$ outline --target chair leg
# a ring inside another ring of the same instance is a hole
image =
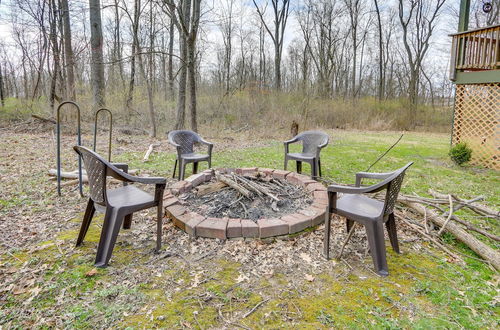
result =
[[[322,177],[321,164],[321,162],[319,158],[318,161],[318,165],[319,177]]]
[[[78,238],[77,239],[76,246],[80,246],[83,241],[85,237],[92,220],[93,216],[95,212],[95,209],[93,200],[89,198],[89,199],[84,216],[82,222]]]
[[[112,254],[120,228],[124,219],[124,217],[117,209],[113,208],[107,208],[103,226],[97,251],[96,259],[95,264],[96,267],[105,267],[107,266]]]
[[[391,213],[388,218],[387,222],[386,223],[386,227],[390,241],[392,247],[395,252],[399,254],[400,252],[397,235],[397,232],[395,218],[393,213]]]
[[[311,167],[311,178],[315,180],[317,177],[317,164],[316,160],[314,160],[310,163]]]
[[[302,172],[302,162],[300,161],[296,161],[296,170],[298,174],[301,174]]]
[[[376,221],[367,223],[365,225],[370,251],[376,272],[381,276],[388,276],[388,268],[386,258],[386,251],[384,238],[383,221]]]
[[[175,178],[175,175],[178,161],[179,160],[175,159],[174,168],[172,178]]]
[[[185,165],[184,164],[183,160],[181,160],[183,159],[179,160],[179,167],[178,171],[179,171],[178,175],[178,179],[179,181],[183,179],[183,174],[184,176],[183,170]]]
[[[193,174],[197,174],[198,170],[198,162],[194,162],[193,165]]]
[[[284,170],[288,170],[287,169],[288,160],[285,155],[284,166]]]
[[[133,214],[130,214],[125,216],[123,225],[123,229],[129,229],[131,228],[132,218]]]
[[[208,169],[212,168],[211,167],[211,156],[208,160]]]
[[[330,214],[327,210],[325,218],[325,225],[324,242],[323,247],[324,251],[323,252],[324,256],[328,261],[329,259],[330,245],[330,237],[331,223]]]
[[[163,216],[163,212],[162,199],[160,199],[159,204],[157,208],[157,228],[156,247],[155,252],[157,253],[160,251],[162,243],[162,230]]]
[[[353,225],[354,225],[354,221],[346,218],[346,224],[347,232],[349,233]]]

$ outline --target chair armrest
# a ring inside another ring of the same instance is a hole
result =
[[[296,142],[298,141],[296,137],[293,138],[285,141],[284,142],[285,145]]]
[[[113,165],[117,168],[128,174],[128,170],[129,168],[128,164],[124,163],[112,163],[112,165]],[[125,186],[129,184],[127,182],[123,182],[123,186]]]
[[[290,144],[294,143],[298,141],[296,137],[293,138],[289,140],[285,141],[284,140],[285,154],[288,154],[289,152],[289,144]]]
[[[199,142],[202,144],[206,145],[208,148],[208,154],[211,155],[214,144],[205,140],[201,138]]]
[[[173,146],[177,148],[181,146],[180,145],[171,140],[167,141]]]
[[[359,187],[363,178],[374,179],[382,180],[386,179],[392,175],[393,173],[394,172],[386,173],[377,173],[363,172],[360,172],[356,173],[356,184],[355,182],[356,187]]]
[[[126,173],[128,173],[128,168],[129,168],[128,164],[124,163],[112,163],[112,165]]]
[[[365,187],[341,186],[343,185],[330,185],[327,187],[327,191],[330,192],[340,193],[357,194],[368,193],[373,191],[376,185]]]
[[[159,185],[166,184],[166,179],[161,177],[136,177],[132,176],[132,178],[135,178],[133,182],[141,183],[146,184],[154,184]]]
[[[114,178],[121,181],[126,182],[138,183],[147,184],[166,184],[166,179],[159,177],[143,177],[133,176],[120,170],[120,169],[112,164],[109,164],[108,169],[108,173],[105,174],[111,176]]]

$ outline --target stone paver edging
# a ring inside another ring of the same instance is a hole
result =
[[[323,222],[327,214],[328,200],[326,188],[320,183],[307,176],[288,171],[253,167],[255,168],[217,169],[223,173],[251,174],[259,171],[279,179],[283,179],[293,184],[303,186],[312,193],[313,201],[310,206],[294,213],[284,215],[279,218],[260,219],[256,222],[248,219],[214,218],[206,217],[190,211],[182,205],[177,196],[191,189],[212,179],[213,171],[209,170],[193,175],[182,181],[177,182],[166,190],[164,196],[165,215],[172,220],[175,226],[194,236],[223,239],[240,237],[249,238],[264,238],[297,233],[307,228],[316,226]]]

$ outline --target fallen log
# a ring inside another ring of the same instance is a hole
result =
[[[455,236],[460,241],[467,245],[469,248],[491,264],[495,269],[500,270],[500,253],[477,239],[459,226],[452,222],[447,224],[445,230]],[[438,226],[443,227],[446,220],[438,215],[433,210],[427,209],[423,206],[412,202],[401,201],[406,205],[417,212],[422,215],[426,214],[428,219]]]
[[[43,122],[52,123],[50,124],[55,124],[57,123],[54,119],[48,118],[46,118],[33,114],[30,116],[33,117],[35,119],[39,120]]]
[[[197,196],[201,197],[202,196],[215,192],[216,192],[227,186],[225,183],[219,181],[217,182],[211,183],[203,185],[201,185],[195,188],[197,192]]]
[[[64,179],[79,179],[79,176],[78,171],[69,172],[65,171],[61,171],[61,178]],[[50,177],[51,176],[56,176],[57,178],[57,170],[55,169],[49,169],[48,173]],[[88,179],[85,173],[82,173],[82,181],[87,183]]]
[[[154,148],[159,146],[162,144],[158,143],[152,143],[154,144],[150,144],[148,149],[145,154],[143,158],[143,162],[145,162],[149,161],[149,158],[151,154],[154,150]]]

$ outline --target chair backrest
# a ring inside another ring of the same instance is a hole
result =
[[[329,141],[329,137],[326,133],[319,131],[306,131],[299,133],[296,137],[298,141],[302,141],[303,148],[302,153],[316,153],[318,146],[326,143]]]
[[[192,131],[188,130],[175,130],[168,133],[168,138],[169,142],[179,145],[181,154],[191,153],[194,151],[193,147],[195,143],[199,142],[201,140],[200,136],[196,133]]]
[[[106,181],[108,169],[108,162],[96,153],[84,147],[80,146],[74,146],[74,150],[82,157],[88,178],[90,198],[96,203],[100,205],[106,205],[107,201],[106,194]]]
[[[414,163],[412,161],[406,165],[398,170],[394,171],[392,175],[384,181],[387,185],[387,189],[386,193],[384,209],[384,216],[388,215],[392,213],[400,191],[405,174],[406,170]]]

